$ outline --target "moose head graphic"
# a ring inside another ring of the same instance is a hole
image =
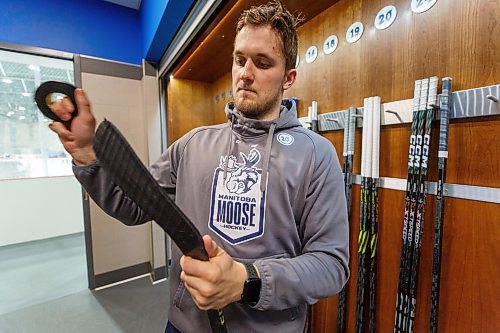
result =
[[[248,155],[242,152],[239,153],[243,160],[243,163],[237,163],[236,157],[231,155],[225,158],[221,155],[220,166],[223,170],[227,161],[227,177],[224,185],[230,193],[239,194],[244,194],[250,191],[253,185],[257,184],[259,173],[258,169],[254,167],[260,160],[261,156],[257,149],[252,149]]]

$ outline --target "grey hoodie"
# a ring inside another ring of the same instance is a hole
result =
[[[307,303],[312,303],[339,292],[348,279],[348,225],[342,173],[335,150],[328,140],[300,126],[294,103],[285,99],[281,108],[280,117],[272,121],[259,121],[242,117],[230,102],[226,107],[228,123],[194,129],[171,145],[161,158],[150,167],[150,171],[159,184],[175,197],[175,201],[196,226],[201,234],[208,234],[234,259],[241,262],[254,262],[262,279],[260,301],[253,307],[236,303],[230,304],[223,309],[229,333],[244,332],[299,332],[303,330]],[[128,225],[141,224],[151,219],[115,186],[97,162],[87,167],[74,167],[74,174],[89,194],[104,211]],[[180,279],[180,250],[173,245],[170,284],[171,303],[168,318],[181,332],[211,332],[206,313],[198,309]]]

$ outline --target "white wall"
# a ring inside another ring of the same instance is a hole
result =
[[[72,175],[62,177],[37,178],[29,179],[5,180],[0,181],[0,246],[48,238],[80,232],[84,231],[81,187]]]

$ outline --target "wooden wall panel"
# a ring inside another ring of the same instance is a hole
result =
[[[498,318],[498,300],[490,297],[493,293],[493,282],[500,273],[500,267],[487,261],[498,260],[498,255],[485,254],[494,248],[493,243],[498,241],[500,230],[496,225],[500,219],[500,209],[499,205],[450,198],[446,198],[443,261],[442,306],[439,319],[443,322],[442,332],[495,332],[494,318]],[[500,125],[496,116],[492,119],[462,120],[452,122],[450,126],[450,143],[447,182],[480,186],[500,187],[500,146],[497,142],[500,131]],[[400,260],[404,203],[404,192],[385,189],[379,189],[379,218],[377,306],[378,315],[377,322],[380,332],[392,332]],[[429,196],[427,202],[417,299],[416,332],[427,332],[430,307],[432,252],[434,238],[435,196]],[[385,177],[406,178],[410,130],[409,126],[384,126],[381,131],[380,148],[380,176]],[[347,332],[354,332],[357,276],[357,236],[359,232],[359,185],[353,187],[352,214],[350,224],[351,277],[348,283],[348,321]],[[336,332],[338,296],[320,302],[313,307],[313,332]],[[435,181],[437,177],[437,135],[434,135],[431,144],[431,154],[429,162],[429,179]],[[324,134],[334,145],[342,163],[343,131],[332,131]],[[355,143],[354,174],[360,174],[361,129],[357,129]],[[478,308],[489,314],[478,313]],[[432,130],[437,133],[437,123]],[[471,272],[482,272],[477,275]]]
[[[445,211],[447,215],[444,227],[443,253],[442,280],[440,315],[442,332],[498,332],[500,328],[500,316],[498,278],[500,274],[500,256],[497,248],[500,240],[499,215],[499,205],[455,199],[447,199]]]
[[[474,119],[464,119],[452,121],[449,133],[449,155],[447,181],[453,183],[500,188],[500,116]]]
[[[175,78],[170,80],[168,88],[168,114],[170,133],[170,142],[173,142],[192,129],[201,126],[223,123],[228,121],[224,111],[226,104],[230,101],[229,92],[232,83],[230,72],[212,84],[196,81]],[[226,95],[222,101],[222,93]],[[218,101],[215,100],[215,96],[218,96]]]
[[[218,95],[220,99],[221,94],[224,92],[226,97],[225,96],[225,100],[220,101],[219,99],[219,103],[213,103],[214,109],[213,107],[214,121],[216,123],[223,123],[227,122],[227,118],[225,112],[224,113],[225,105],[233,99],[229,97],[229,92],[232,86],[232,77],[230,72],[229,72],[218,80],[213,84],[213,96]]]
[[[449,155],[447,171],[447,182],[449,183],[500,188],[500,145],[498,141],[500,137],[500,115],[486,118],[453,120],[450,125],[449,136]],[[406,178],[408,170],[408,156],[410,132],[409,124],[404,125],[384,126],[381,129],[380,146],[380,177]],[[433,133],[430,147],[429,170],[429,180],[437,181],[438,121],[432,128]],[[362,129],[358,128],[356,132],[353,170],[354,174],[360,174]],[[342,164],[343,130],[323,133],[334,145]]]
[[[168,114],[169,138],[170,142],[173,142],[188,132],[193,128],[214,123],[213,104],[212,85],[206,83],[180,79],[170,79],[168,87]]]
[[[301,60],[298,70],[298,78],[296,84],[286,93],[286,97],[295,96],[299,98],[300,116],[305,116],[312,100],[318,101],[318,112],[322,113],[345,109],[351,106],[362,106],[364,97],[379,95],[384,102],[413,98],[413,84],[416,79],[435,75],[439,77],[453,76],[453,90],[461,90],[500,83],[500,57],[498,53],[500,46],[500,11],[498,1],[478,0],[440,0],[433,8],[422,14],[411,14],[409,0],[341,0],[299,28],[299,52]],[[396,5],[399,14],[393,25],[386,30],[378,31],[373,26],[374,17],[379,10],[386,5]],[[358,20],[362,21],[365,26],[364,36],[356,43],[348,44],[345,40],[345,33],[350,24]],[[336,34],[340,40],[337,50],[329,55],[322,54],[323,39],[332,34]],[[306,49],[312,45],[316,45],[320,51],[315,62],[308,64],[304,61]]]
[[[179,78],[208,82],[214,82],[231,70],[233,43],[236,33],[236,25],[241,12],[253,6],[257,6],[268,2],[268,0],[231,0],[227,2],[222,10],[226,15],[218,22],[212,22],[208,28],[211,31],[205,31],[193,45],[186,55],[182,62],[173,70],[174,75]],[[281,0],[288,10],[293,13],[301,12],[303,17],[310,19],[323,11],[339,0],[322,0],[308,1],[305,7],[302,1],[292,0]],[[200,59],[207,59],[208,61],[200,61]],[[219,13],[218,17],[223,16]]]
[[[494,249],[500,238],[500,230],[497,225],[499,210],[498,205],[451,198],[446,198],[445,212],[441,295],[440,302],[440,332],[497,332],[500,327],[500,313],[498,305],[498,292],[496,277],[500,275],[499,254]],[[394,314],[400,258],[404,204],[404,192],[384,189],[379,189],[380,205],[379,209],[380,219],[377,255],[378,274],[377,283],[377,326],[379,332],[392,332],[394,323]],[[427,200],[417,295],[417,303],[415,323],[415,332],[429,332],[430,290],[431,292],[434,212],[435,208],[434,197],[430,196]],[[348,283],[347,314],[347,332],[354,332],[356,297],[357,269],[357,236],[359,228],[359,185],[354,185],[353,190],[353,208],[350,229],[350,241],[352,245],[350,251],[351,277]],[[336,332],[338,297],[334,296],[313,306],[313,332],[318,333]]]

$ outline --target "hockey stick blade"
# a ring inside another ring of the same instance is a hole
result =
[[[156,181],[140,160],[132,148],[121,133],[111,122],[104,120],[99,126],[95,134],[93,144],[96,155],[101,164],[105,168],[113,182],[120,187],[127,196],[132,200],[147,214],[161,226],[164,231],[168,234],[184,254],[199,260],[208,261],[208,256],[204,247],[202,236],[194,225]],[[224,317],[221,310],[208,310],[212,333],[226,333]]]

